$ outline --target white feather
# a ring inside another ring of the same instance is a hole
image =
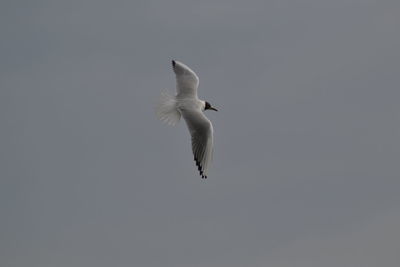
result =
[[[159,99],[156,110],[157,117],[163,122],[169,125],[174,126],[179,122],[181,115],[177,108],[177,104],[176,97],[171,95],[167,92],[162,92]]]
[[[173,61],[173,69],[176,75],[176,83],[177,97],[180,98],[197,98],[197,90],[199,83],[199,79],[195,72],[192,70],[187,66],[181,62],[177,61]]]
[[[192,150],[196,164],[202,178],[207,178],[209,166],[212,159],[213,149],[213,127],[210,121],[203,113],[200,109],[188,108],[190,109],[181,109],[182,115],[186,122],[191,136],[192,146]]]

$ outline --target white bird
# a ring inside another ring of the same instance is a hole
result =
[[[170,125],[175,125],[179,122],[181,115],[186,122],[191,136],[192,149],[195,161],[201,176],[203,179],[207,178],[207,173],[210,162],[212,158],[213,148],[213,129],[212,124],[208,118],[202,112],[206,110],[210,110],[219,111],[207,102],[199,99],[197,95],[197,89],[200,81],[194,71],[184,64],[178,61],[172,60],[172,65],[176,78],[176,87],[177,95],[173,96],[165,92],[162,93],[156,112],[159,119],[164,122]]]

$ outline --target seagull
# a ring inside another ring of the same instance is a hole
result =
[[[206,180],[209,164],[212,158],[213,148],[213,127],[211,121],[202,113],[206,110],[210,110],[219,111],[208,103],[210,102],[198,99],[197,90],[199,83],[199,79],[194,71],[184,64],[176,60],[172,60],[172,67],[176,77],[176,87],[177,95],[173,96],[166,92],[162,92],[157,106],[156,113],[159,119],[166,124],[173,126],[177,124],[182,116],[186,123],[191,137],[192,150],[195,162],[201,177]]]

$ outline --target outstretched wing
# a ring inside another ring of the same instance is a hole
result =
[[[176,76],[176,81],[177,97],[185,97],[183,98],[192,97],[196,97],[197,99],[197,89],[199,84],[199,80],[197,76],[194,71],[193,71],[188,67],[184,64],[178,61],[172,60],[172,64],[174,72]]]
[[[212,159],[213,147],[213,129],[212,124],[208,118],[199,110],[181,110],[181,113],[187,124],[189,131],[191,135],[192,149],[195,161],[199,171],[202,178],[207,178],[207,173],[209,165]]]

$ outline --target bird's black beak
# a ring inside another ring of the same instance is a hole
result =
[[[204,110],[210,110],[219,111],[217,109],[211,106],[209,102],[205,101],[205,105]]]

